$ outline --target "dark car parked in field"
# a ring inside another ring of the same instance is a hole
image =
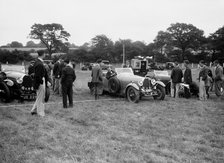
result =
[[[8,102],[13,99],[17,99],[21,101],[26,100],[34,100],[36,97],[36,92],[33,87],[33,80],[31,76],[21,72],[10,71],[6,71],[4,72],[0,72],[0,97],[4,102]]]

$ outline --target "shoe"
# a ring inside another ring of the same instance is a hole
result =
[[[37,115],[37,112],[31,112],[31,115]]]
[[[73,108],[73,105],[69,105],[69,108]]]
[[[64,109],[68,108],[66,107],[68,106],[63,106]]]

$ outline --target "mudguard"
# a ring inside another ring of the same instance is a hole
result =
[[[7,85],[8,86],[13,86],[14,84],[14,82],[13,81],[9,79],[5,79],[4,81]]]
[[[132,82],[133,83],[130,83],[126,86],[125,91],[126,93],[127,88],[130,86],[134,87],[136,90],[140,90],[138,85],[137,84]]]
[[[165,88],[165,84],[161,81],[155,81],[155,85],[159,84],[160,85]]]

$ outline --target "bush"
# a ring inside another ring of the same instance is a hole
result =
[[[0,60],[2,63],[6,63],[8,62],[10,64],[15,64],[21,61],[29,61],[33,59],[33,57],[29,55],[29,52],[26,52],[15,50],[11,52],[7,50],[0,50]]]

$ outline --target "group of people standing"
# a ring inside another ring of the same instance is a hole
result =
[[[202,59],[199,63],[199,67],[200,69],[198,77],[199,87],[199,100],[207,100],[209,97],[209,91],[213,88],[213,84],[215,89],[215,94],[217,95],[218,99],[220,99],[224,88],[223,73],[223,68],[219,62],[220,61],[216,60],[213,62],[213,66],[211,68],[207,66],[203,60]],[[176,61],[174,67],[171,72],[171,97],[173,97],[178,98],[178,94],[180,86],[180,83],[184,83],[189,85],[191,89],[192,84],[193,86],[192,74],[191,70],[189,67],[189,61],[185,59],[184,64],[184,71],[182,71],[178,63]]]
[[[53,80],[51,80],[51,75],[49,72],[50,67],[46,67],[45,62],[44,64],[43,58],[45,57],[45,53],[42,51],[38,51],[38,58],[32,64],[32,68],[30,65],[29,71],[28,73],[33,75],[34,84],[34,88],[37,92],[37,95],[36,100],[31,110],[31,114],[33,115],[37,114],[41,116],[45,115],[44,109],[45,111],[45,105],[44,105],[46,93],[46,88],[52,85],[53,87],[54,94],[62,95],[63,108],[67,108],[68,107],[67,102],[67,96],[69,103],[69,107],[73,107],[73,82],[75,81],[76,77],[75,70],[74,61],[67,59],[62,60],[62,58],[61,58],[54,64],[52,76]]]

